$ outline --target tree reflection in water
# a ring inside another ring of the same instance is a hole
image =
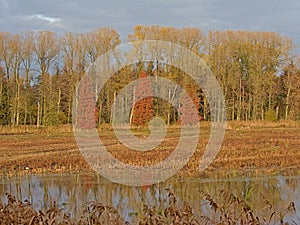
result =
[[[3,177],[0,188],[0,198],[4,203],[7,201],[5,193],[11,194],[23,201],[27,199],[32,203],[35,209],[46,209],[55,201],[65,210],[63,211],[70,213],[72,217],[79,218],[83,210],[91,200],[99,201],[105,205],[110,205],[117,209],[120,215],[122,215],[125,221],[134,221],[135,215],[141,215],[145,204],[151,207],[161,208],[167,204],[166,200],[170,192],[174,193],[178,201],[183,202],[187,202],[193,207],[196,217],[208,213],[212,213],[211,206],[206,204],[201,199],[201,193],[208,193],[217,202],[224,201],[221,194],[223,190],[234,195],[247,202],[254,212],[263,214],[267,202],[271,204],[277,212],[282,212],[291,201],[295,202],[296,209],[300,209],[300,176],[284,177],[280,176],[274,177],[250,178],[238,178],[225,180],[203,179],[170,180],[146,188],[125,186],[113,183],[97,175],[91,174],[72,174],[46,175],[34,175],[18,177],[14,177],[8,180]],[[299,210],[296,215],[300,217]]]

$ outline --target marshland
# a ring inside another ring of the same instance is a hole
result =
[[[119,46],[121,42],[120,35],[115,29],[107,27],[81,34],[75,33],[57,34],[51,31],[31,31],[18,34],[0,32],[0,208],[0,224],[142,224],[300,224],[300,122],[300,58],[293,53],[293,41],[289,38],[274,32],[252,31],[210,31],[207,35],[199,28],[181,28],[150,26],[136,26],[132,34],[128,35],[128,41],[163,40],[185,48],[205,62],[221,87],[227,109],[217,114],[217,120],[227,120],[224,139],[216,157],[205,170],[199,171],[198,167],[209,140],[215,106],[209,102],[209,96],[212,92],[205,93],[200,85],[186,72],[168,63],[182,60],[179,54],[167,56],[162,52],[153,52],[152,48],[144,50],[157,60],[126,65],[112,75],[98,92],[80,96],[80,81],[87,81],[85,74],[102,54]],[[86,103],[85,97],[92,97],[79,114],[86,111],[102,142],[111,156],[129,165],[146,166],[158,163],[170,156],[178,144],[182,121],[178,110],[182,106],[177,86],[183,87],[197,112],[187,109],[181,111],[188,117],[197,116],[201,132],[195,151],[186,164],[177,174],[166,180],[155,184],[133,187],[114,183],[97,174],[82,155],[75,139],[73,129],[76,103]],[[131,131],[142,140],[150,136],[149,121],[154,117],[159,117],[166,123],[166,136],[158,147],[151,151],[137,152],[122,144],[115,134],[112,124],[116,119],[112,110],[119,93],[131,82],[140,78],[155,78],[162,77],[175,82],[176,86],[162,91],[170,102],[155,96],[156,92],[149,86],[137,86],[125,96],[121,110],[130,112]],[[125,104],[135,98],[140,99],[133,105]],[[140,98],[145,91],[149,96]]]
[[[234,220],[238,224],[299,224],[300,180],[298,149],[300,128],[296,122],[254,122],[243,123],[229,122],[221,150],[212,164],[207,170],[198,173],[198,165],[201,159],[196,155],[201,155],[209,136],[209,123],[200,122],[201,136],[198,146],[198,150],[189,162],[178,174],[166,181],[153,185],[141,187],[133,187],[112,183],[94,172],[83,158],[75,142],[71,127],[67,126],[55,127],[46,127],[41,133],[41,128],[26,128],[22,127],[6,130],[2,127],[1,143],[1,185],[0,196],[2,202],[0,216],[3,224],[9,223],[4,221],[9,221],[16,225],[21,217],[24,224],[37,224],[41,221],[45,224],[50,224],[53,220],[57,224],[126,224],[171,224],[172,222],[182,224],[232,224]],[[178,126],[168,127],[168,134],[159,149],[154,151],[155,157],[149,153],[143,156],[124,148],[120,152],[120,146],[111,126],[103,126],[98,129],[99,135],[109,151],[118,159],[136,165],[146,165],[162,160],[170,154],[170,149],[177,144],[174,140],[179,134]],[[147,134],[148,130],[139,128],[135,130],[136,135],[142,135]],[[156,158],[159,151],[161,158]],[[260,145],[260,150],[254,147]]]
[[[126,186],[112,183],[98,175],[92,174],[61,174],[29,175],[2,180],[0,194],[3,204],[0,209],[0,224],[37,224],[41,221],[45,224],[126,224],[163,224],[251,224],[300,224],[298,208],[300,199],[300,180],[299,176],[289,177],[280,176],[251,178],[215,179],[171,179],[165,182],[143,188]]]

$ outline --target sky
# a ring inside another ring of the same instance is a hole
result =
[[[15,33],[19,33],[26,30],[51,30],[59,33],[72,32],[80,33],[90,31],[97,28],[106,26],[114,28],[120,33],[122,41],[127,42],[127,35],[133,32],[134,26],[139,25],[155,25],[179,27],[197,27],[207,33],[210,30],[236,30],[238,29],[256,31],[273,31],[289,37],[293,39],[296,46],[295,52],[300,54],[300,0],[207,0],[153,0],[149,1],[141,0],[75,0],[0,0],[0,31],[5,31]]]

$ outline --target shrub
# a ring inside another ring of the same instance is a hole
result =
[[[270,109],[266,111],[265,114],[265,119],[269,121],[276,121],[277,120],[276,116],[276,112],[274,110]]]

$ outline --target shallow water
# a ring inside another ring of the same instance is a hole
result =
[[[200,179],[171,180],[145,188],[126,186],[112,183],[100,176],[89,174],[63,174],[55,175],[46,174],[44,175],[31,175],[11,178],[7,179],[1,178],[0,191],[0,198],[3,203],[7,201],[5,193],[10,193],[16,196],[20,200],[28,199],[36,209],[44,209],[50,206],[53,201],[56,201],[65,211],[69,213],[75,218],[79,217],[87,203],[93,200],[99,201],[106,205],[111,205],[116,208],[126,221],[133,221],[132,212],[137,213],[141,212],[145,203],[151,206],[163,204],[165,199],[167,198],[168,190],[172,191],[180,201],[188,201],[198,215],[208,210],[207,205],[203,205],[199,193],[200,190],[207,192],[218,201],[220,190],[224,189],[248,201],[255,209],[259,210],[264,207],[263,200],[268,199],[279,212],[285,210],[290,202],[294,201],[297,211],[297,216],[300,217],[300,176],[288,177],[279,176],[275,177],[249,178],[237,178],[228,180]]]

